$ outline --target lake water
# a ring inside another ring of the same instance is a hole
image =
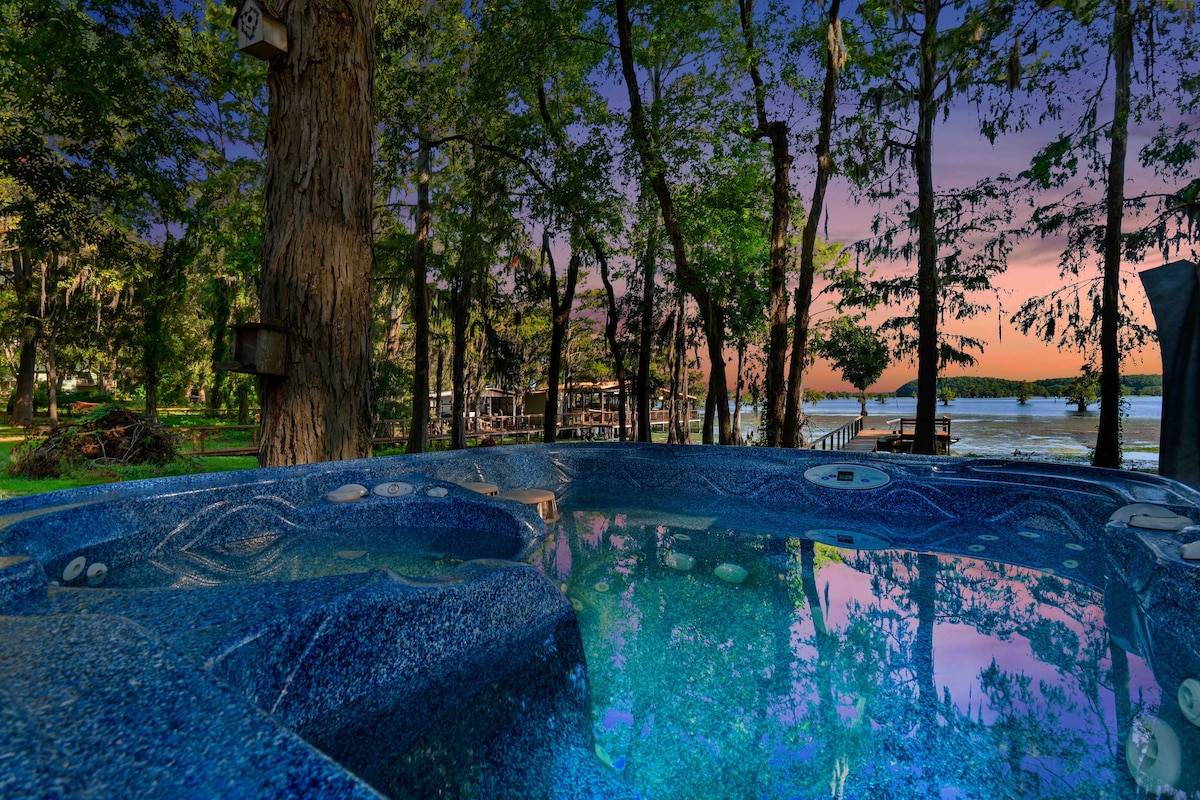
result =
[[[937,415],[951,418],[951,434],[961,440],[950,448],[953,455],[1084,460],[1094,447],[1100,411],[1094,405],[1081,414],[1062,399],[1035,398],[1022,405],[1014,398],[961,398],[946,405],[938,404]],[[1152,468],[1157,466],[1162,402],[1161,397],[1129,397],[1123,422],[1123,446],[1127,467]],[[861,406],[856,398],[805,403],[804,410],[811,422],[805,436],[811,440],[839,427],[858,415]],[[888,421],[916,415],[916,398],[890,398],[884,404],[872,398],[867,401],[867,428],[889,429]],[[746,412],[743,416],[743,432],[757,429],[757,416]]]

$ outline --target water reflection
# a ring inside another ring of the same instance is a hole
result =
[[[541,566],[564,590],[578,609],[590,670],[597,744],[626,777],[651,797],[836,797],[1125,798],[1141,795],[1127,764],[1129,742],[1140,734],[1134,720],[1179,717],[1172,683],[1164,693],[1135,645],[1106,628],[1104,595],[1050,574],[985,560],[893,550],[869,552],[728,531],[666,526],[659,521],[603,512],[566,513],[541,556]],[[745,582],[734,586],[712,573],[723,562],[738,564],[749,572]],[[1186,768],[1172,787],[1188,789],[1198,780]],[[1180,723],[1185,752],[1194,736],[1190,725]],[[680,569],[679,553],[694,560],[691,569]]]

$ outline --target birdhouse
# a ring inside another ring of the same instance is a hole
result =
[[[233,325],[234,334],[232,344],[233,362],[216,362],[215,369],[271,376],[282,376],[286,374],[286,335],[285,328],[259,323]]]
[[[257,58],[264,60],[287,52],[287,32],[285,23],[270,7],[264,0],[242,0],[234,17],[233,24],[238,36],[238,47],[240,51]]]

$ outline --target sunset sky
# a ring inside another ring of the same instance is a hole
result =
[[[939,193],[973,186],[981,179],[1003,174],[1014,177],[1029,167],[1032,156],[1074,126],[1083,109],[1072,107],[1072,99],[1092,95],[1103,78],[1112,79],[1108,48],[1100,31],[1090,45],[1082,44],[1082,62],[1067,73],[1053,98],[1018,93],[1006,95],[1018,106],[1024,105],[1031,127],[1018,134],[1001,134],[993,145],[979,133],[981,115],[990,114],[959,95],[946,117],[938,114],[933,135],[933,181]],[[966,335],[986,342],[982,353],[971,351],[978,361],[973,367],[949,366],[943,377],[970,376],[1031,380],[1076,376],[1087,363],[1099,365],[1099,353],[1057,348],[1019,330],[1008,320],[1030,298],[1045,295],[1064,284],[1058,264],[1063,242],[1030,235],[1014,247],[1005,272],[993,279],[996,296],[972,298],[991,307],[989,311],[965,323],[943,320],[942,333]],[[835,174],[829,184],[819,236],[848,246],[870,238],[875,207],[855,203],[847,180]],[[1139,155],[1158,125],[1186,124],[1193,132],[1199,123],[1166,99],[1161,120],[1140,127],[1131,119],[1126,175],[1126,196],[1178,191],[1188,178],[1168,184],[1139,164]],[[797,135],[792,144],[793,225],[796,234],[811,201],[814,163],[811,143],[802,143]],[[1142,323],[1154,329],[1154,321],[1137,273],[1180,258],[1195,258],[1195,246],[1164,260],[1162,253],[1150,252],[1142,263],[1124,263],[1126,302]],[[813,127],[812,102],[782,92],[773,96],[768,115],[789,120],[794,135]],[[854,391],[828,363],[820,359],[806,372],[805,388],[826,391]],[[1157,374],[1163,370],[1157,343],[1125,355],[1121,370],[1126,374]],[[896,360],[871,388],[877,392],[890,392],[916,378],[916,362]],[[1194,65],[1158,60],[1153,68],[1154,86],[1161,92],[1166,81],[1177,85],[1181,75],[1193,75]],[[1040,204],[1067,197],[1070,189],[1060,189],[1055,196],[1015,199],[1014,224],[1019,226],[1028,219],[1034,199]],[[880,277],[916,273],[915,259],[913,264],[876,262],[861,265]],[[1145,54],[1138,50],[1132,91],[1136,99],[1148,95]],[[623,109],[629,98],[619,77],[602,91],[612,109]],[[1064,100],[1063,118],[1039,127],[1034,120],[1044,112],[1049,99]],[[1113,93],[1110,83],[1102,92],[1096,126],[1107,126],[1112,117]],[[1164,16],[1156,30],[1159,43],[1184,33],[1175,17]],[[844,91],[838,100],[840,119],[849,119],[862,98]],[[817,297],[813,305],[814,323],[830,317],[827,298]],[[726,350],[728,384],[732,391],[736,381],[736,353]],[[1089,203],[1104,198],[1103,174],[1085,193]],[[874,325],[900,311],[886,308],[873,311],[866,320]],[[1081,279],[1099,277],[1101,264],[1099,251]],[[1124,231],[1138,227],[1128,209]],[[915,186],[915,175],[909,170],[899,174]],[[803,71],[820,69],[815,63],[796,66]],[[707,371],[703,345],[697,351]]]
[[[994,279],[997,298],[975,298],[991,306],[990,311],[966,323],[942,322],[942,332],[967,335],[987,342],[974,367],[949,366],[943,373],[946,378],[964,375],[1025,380],[1076,376],[1088,361],[1098,365],[1099,353],[1064,350],[1019,331],[1009,320],[1028,298],[1047,294],[1064,283],[1059,273],[1060,241],[1042,239],[1033,234],[1014,248],[1005,273]],[[1039,128],[1036,124],[1019,134],[1000,135],[994,145],[979,134],[981,111],[962,97],[951,107],[948,117],[937,116],[933,138],[933,180],[938,192],[973,186],[981,178],[1017,174],[1028,168],[1032,155],[1073,126],[1080,111],[1067,106],[1063,119]],[[869,238],[874,207],[854,204],[847,181],[835,175],[830,183],[819,236],[848,245]],[[1103,76],[1111,77],[1107,46],[1101,44],[1086,50],[1085,64],[1060,83],[1058,99],[1088,96]],[[1158,123],[1140,128],[1131,120],[1128,156],[1126,160],[1127,196],[1171,188],[1139,164],[1138,156]],[[811,146],[792,142],[795,226],[811,201],[814,168]],[[1125,263],[1127,302],[1145,325],[1155,326],[1137,273],[1165,264],[1161,253],[1152,253],[1140,264]],[[854,391],[824,360],[818,360],[805,375],[805,388],[828,391]],[[1121,369],[1127,374],[1162,372],[1159,348],[1154,344],[1126,356]],[[890,392],[916,378],[916,364],[897,360],[871,388],[878,392]],[[767,112],[793,119],[794,131],[812,124],[810,107],[794,99],[795,106]],[[865,266],[880,276],[916,273],[914,264],[876,262]],[[1158,63],[1153,74],[1160,89],[1164,80],[1178,80],[1177,69],[1189,74],[1189,65]],[[1103,91],[1097,125],[1107,125],[1112,116],[1112,86]],[[1135,97],[1147,94],[1141,52],[1134,56],[1139,65],[1132,89]],[[1164,123],[1197,123],[1167,103]],[[840,114],[848,116],[860,98],[845,93],[839,99]],[[831,314],[826,298],[817,298],[813,306],[814,322]],[[1014,211],[1017,221],[1028,219],[1030,197],[1021,197]],[[731,390],[735,385],[736,355],[727,350],[727,374]],[[866,321],[875,324],[899,312],[894,308],[873,311]],[[616,108],[627,101],[623,86],[614,85],[609,100]],[[1044,110],[1045,98],[1041,101],[1022,95],[1033,118]],[[1101,199],[1105,190],[1101,180],[1088,191],[1087,200]],[[1092,269],[1082,277],[1099,276],[1101,256],[1097,252]],[[1180,30],[1159,28],[1159,39],[1170,38]],[[1037,198],[1040,203],[1066,196],[1066,189],[1054,197]],[[1171,255],[1170,259],[1195,257],[1185,252]],[[1126,232],[1136,223],[1127,218]],[[906,177],[916,184],[911,169]]]
[[[1089,356],[1074,350],[1060,350],[1032,335],[1024,335],[1008,320],[1026,299],[1048,293],[1062,283],[1058,266],[1060,242],[1040,239],[1034,235],[1017,246],[1009,260],[1008,270],[995,281],[1000,299],[988,301],[992,311],[966,324],[950,322],[942,328],[948,332],[970,335],[988,342],[975,367],[950,366],[943,374],[948,377],[966,375],[1026,380],[1077,375]],[[946,122],[940,120],[934,135],[934,180],[939,189],[956,186],[970,186],[979,178],[1004,172],[1014,175],[1028,166],[1030,157],[1058,131],[1035,129],[1024,134],[998,139],[994,146],[978,134],[978,118],[972,110],[957,107]],[[832,182],[829,188],[829,239],[848,243],[870,236],[871,208],[852,204],[846,185]],[[1141,320],[1153,327],[1153,318],[1136,273],[1165,264],[1160,255],[1150,255],[1143,263],[1123,265],[1129,279],[1129,306],[1141,310]],[[1137,165],[1136,152],[1146,140],[1146,132],[1131,131],[1128,165],[1129,191],[1143,191],[1156,179]],[[805,386],[818,390],[853,391],[825,361],[817,361],[809,371]],[[1156,344],[1128,356],[1121,367],[1126,374],[1159,373],[1162,369],[1159,350]],[[899,361],[888,368],[872,389],[887,393],[916,378],[916,364]],[[898,271],[915,272],[915,265],[875,263],[874,268],[881,274]],[[799,199],[807,206],[811,181],[800,180]],[[885,311],[871,314],[867,322],[875,322],[890,315]],[[1097,253],[1095,275],[1099,274],[1100,257]]]
[[[1061,350],[1030,335],[1023,334],[1008,320],[1026,299],[1049,292],[1060,283],[1057,244],[1034,238],[1015,248],[1006,272],[996,280],[1000,305],[992,299],[990,312],[966,324],[950,322],[943,327],[949,332],[970,335],[987,342],[984,352],[977,355],[976,367],[951,366],[943,373],[948,377],[966,375],[1026,380],[1077,375],[1088,358],[1077,350]],[[844,202],[830,213],[830,238],[839,241],[853,241],[868,234],[869,212]],[[807,373],[806,386],[817,390],[854,391],[826,362],[818,360]],[[889,392],[916,378],[916,364],[900,361],[892,364],[872,388],[876,391]],[[1158,345],[1152,345],[1124,359],[1123,372],[1133,374],[1162,372]],[[1131,308],[1142,309],[1142,320],[1153,327],[1153,319],[1140,282],[1135,276],[1129,283]],[[1152,257],[1140,265],[1124,265],[1128,275],[1162,265],[1162,259]],[[868,316],[868,322],[876,322],[889,315],[886,309]],[[986,142],[978,142],[971,148],[978,152],[990,149]],[[879,272],[886,272],[889,266],[876,264]],[[891,269],[916,269],[900,265]],[[825,315],[815,308],[818,318]]]

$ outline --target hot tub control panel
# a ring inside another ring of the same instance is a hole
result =
[[[805,471],[804,476],[810,482],[830,489],[860,490],[880,488],[890,482],[890,477],[881,470],[859,464],[840,464],[836,463],[812,467]]]

